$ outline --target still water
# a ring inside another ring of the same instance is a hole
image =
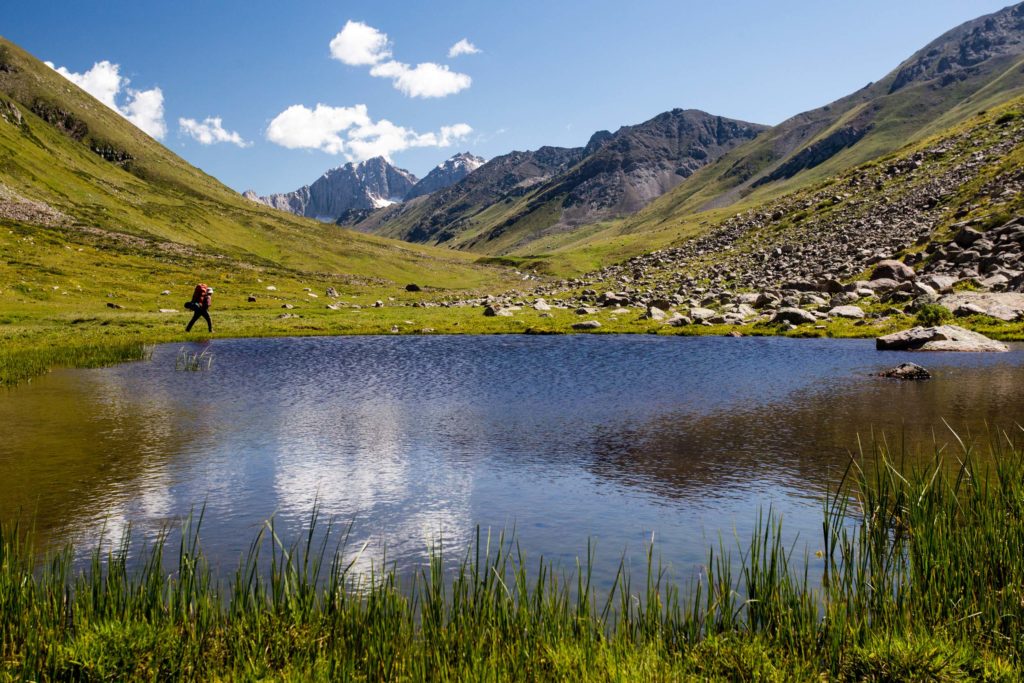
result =
[[[709,546],[747,538],[761,508],[782,513],[787,533],[812,554],[820,546],[822,497],[861,440],[869,443],[872,433],[923,451],[954,440],[942,421],[982,439],[990,428],[1013,429],[1024,422],[1024,345],[1004,354],[905,354],[876,352],[871,341],[577,335],[552,337],[502,336],[352,337],[215,341],[205,346],[215,357],[210,371],[175,371],[176,344],[157,347],[150,361],[96,370],[62,370],[0,395],[0,518],[32,517],[47,544],[75,541],[84,554],[95,547],[101,528],[114,539],[131,523],[134,536],[150,537],[205,504],[202,544],[216,571],[230,571],[268,517],[274,514],[280,534],[296,536],[318,500],[323,514],[351,527],[352,546],[367,544],[363,567],[386,557],[401,569],[420,564],[434,540],[460,555],[478,528],[514,531],[528,557],[554,559],[569,569],[593,541],[598,579],[609,579],[622,556],[638,561],[650,539],[674,578],[685,581],[701,566]],[[931,368],[936,378],[926,382],[885,381],[872,374],[910,358]]]

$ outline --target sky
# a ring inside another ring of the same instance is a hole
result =
[[[545,145],[583,146],[595,131],[639,123],[673,107],[690,108],[769,125],[839,98],[881,77],[934,38],[963,22],[1007,6],[1008,0],[862,0],[842,3],[817,0],[634,0],[630,2],[546,0],[491,1],[431,0],[396,2],[222,0],[161,2],[48,0],[10,3],[4,9],[0,33],[47,62],[193,164],[239,191],[286,192],[311,183],[327,169],[380,154],[421,177],[452,154],[468,150],[486,158]]]

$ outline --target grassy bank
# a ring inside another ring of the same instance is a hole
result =
[[[90,568],[74,573],[70,549],[40,564],[27,534],[8,522],[0,537],[0,680],[236,679],[411,680],[670,680],[685,678],[733,680],[1020,680],[1024,630],[1024,454],[1006,441],[993,444],[982,469],[970,449],[939,454],[925,466],[896,465],[884,450],[853,461],[845,476],[824,499],[822,538],[807,540],[807,550],[783,543],[781,522],[769,512],[760,519],[759,531],[739,548],[728,541],[711,550],[699,580],[682,590],[666,583],[653,553],[643,578],[621,570],[610,591],[593,587],[586,559],[572,571],[519,555],[515,542],[483,538],[454,566],[439,555],[417,575],[399,575],[385,568],[371,577],[349,572],[356,554],[315,533],[315,512],[308,536],[287,546],[268,523],[228,582],[215,581],[207,569],[199,542],[199,525],[187,523],[175,552],[159,542],[130,568],[125,547],[106,556],[96,553]]]

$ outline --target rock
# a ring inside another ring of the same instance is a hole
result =
[[[609,292],[605,292],[597,298],[597,303],[604,306],[612,306],[627,305],[630,301],[628,295]]]
[[[766,292],[761,292],[757,297],[754,304],[756,308],[760,308],[773,307],[779,303],[780,298],[774,294]]]
[[[247,302],[252,303],[257,301],[257,297],[253,295],[251,295],[247,297]]]
[[[988,338],[978,333],[953,325],[943,325],[936,327],[918,327],[881,337],[876,339],[876,348],[880,350],[939,351],[988,352],[1008,352],[1008,347],[1000,342]]]
[[[581,307],[575,310],[576,315],[595,315],[599,313],[599,309],[594,308],[590,307]],[[626,309],[625,312],[629,312]]]
[[[513,317],[513,311],[493,305],[489,305],[484,308],[483,316],[492,317]]]
[[[112,302],[107,302],[106,305],[108,308],[115,309],[123,309],[123,306],[119,304]]]
[[[665,311],[659,308],[654,306],[650,306],[647,311],[645,315],[649,319],[657,321],[661,321],[665,319],[666,315]]]
[[[600,322],[595,320],[591,320],[587,321],[583,321],[572,325],[572,328],[578,330],[588,330],[597,329],[602,326]]]
[[[962,308],[966,310],[960,315],[974,315],[980,313],[1007,322],[1015,321],[1024,316],[1024,293],[1010,292],[961,292],[942,297],[939,303],[954,312]]]
[[[373,306],[375,308],[380,308],[384,307],[384,304],[382,300],[376,300]]]
[[[673,303],[665,299],[655,299],[648,302],[648,309],[653,308],[659,309],[664,312],[669,310],[673,305]]]
[[[307,296],[311,297],[312,298],[318,298],[318,295],[310,291],[311,292],[307,292]]]
[[[296,318],[300,316],[298,316],[294,314],[288,313],[282,313],[277,316],[277,319],[285,319]]]
[[[157,310],[161,313],[178,313],[177,309],[171,309],[161,308]]]
[[[275,291],[277,290],[276,286],[270,285],[266,287],[267,292],[268,291]]]
[[[336,304],[328,304],[327,303],[326,308],[330,310],[340,310],[340,306]]]
[[[794,325],[817,322],[817,318],[811,313],[798,308],[786,307],[778,310],[770,321],[773,323],[788,323]]]
[[[845,307],[858,301],[860,297],[855,292],[841,292],[834,295],[829,302],[831,307]]]
[[[171,294],[171,291],[169,290],[164,290],[160,293],[162,297],[163,296],[167,296]]]
[[[879,262],[872,273],[871,280],[890,279],[900,281],[912,280],[916,274],[913,268],[899,261],[888,259]]]
[[[623,308],[620,307],[611,311],[612,314],[621,315],[630,313],[629,309]],[[590,311],[587,313],[582,314],[595,314],[599,311],[596,309],[581,309],[579,310]],[[579,313],[579,311],[576,312]]]
[[[736,338],[744,337],[743,336],[743,334],[738,331],[735,330],[728,332],[725,336]]]
[[[338,298],[338,293],[334,287],[328,287],[325,292],[325,295],[330,298]]]
[[[900,283],[894,279],[888,278],[879,278],[866,283],[865,287],[875,292],[887,292],[895,289],[899,287]]]
[[[406,285],[405,290],[408,292],[420,292],[423,290],[419,285],[412,283]]]
[[[969,227],[965,227],[954,237],[954,242],[959,246],[966,249],[975,243],[975,242],[984,237],[984,233]]]
[[[975,315],[985,315],[987,310],[973,303],[965,303],[956,307],[953,311],[954,316],[959,317],[967,317]]]
[[[866,316],[864,312],[860,307],[853,305],[844,305],[834,307],[827,312],[830,317],[837,317],[853,319],[862,319]]]
[[[953,286],[957,281],[957,277],[933,274],[930,274],[921,279],[921,283],[928,285],[938,292],[944,294],[952,292]]]
[[[286,309],[292,309],[295,307],[291,304],[287,303],[281,305],[281,308]]]
[[[694,321],[701,322],[713,318],[718,315],[714,310],[700,307],[694,307],[689,310],[689,315]]]
[[[676,313],[664,323],[670,326],[677,327],[687,326],[692,324],[692,320],[689,318],[679,313]]]
[[[878,374],[883,377],[899,379],[914,380],[930,379],[931,375],[929,371],[919,365],[912,363],[904,363]]]
[[[533,308],[538,311],[551,311],[551,306],[542,298],[538,298],[533,305]]]

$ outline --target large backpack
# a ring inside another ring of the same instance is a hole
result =
[[[209,308],[211,300],[210,288],[206,285],[201,283],[196,285],[193,293],[192,300],[193,303],[204,308]]]

